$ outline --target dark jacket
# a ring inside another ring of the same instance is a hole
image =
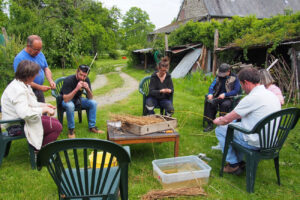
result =
[[[161,84],[161,82],[159,78],[156,73],[158,72],[154,72],[151,76],[149,87],[149,95],[147,96],[153,97],[160,100],[163,99],[170,99],[172,94],[174,93],[173,83],[171,77],[171,76],[168,72],[166,75],[165,79]],[[166,88],[173,90],[171,94],[160,93],[160,90]]]
[[[240,90],[240,86],[239,81],[236,75],[232,73],[230,75],[226,77],[225,86],[225,97],[227,97],[234,96],[238,94]],[[220,95],[221,93],[220,91],[222,87],[222,82],[219,77],[216,77],[212,84],[210,86],[209,90],[209,94],[213,94],[214,97],[216,97]]]

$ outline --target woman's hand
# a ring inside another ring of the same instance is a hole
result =
[[[43,114],[48,114],[46,115],[53,116],[55,114],[54,109],[47,106],[42,108],[44,109],[42,110]]]

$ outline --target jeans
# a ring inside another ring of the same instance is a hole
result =
[[[209,102],[207,100],[205,101],[204,116],[205,116],[204,119],[208,124],[212,124],[212,120],[214,120],[216,116],[218,109],[220,112],[220,116],[222,116],[226,115],[226,113],[230,112],[230,111],[232,107],[232,100],[230,99],[226,99],[227,98],[223,99],[214,99],[213,101]]]
[[[95,127],[96,121],[97,102],[94,100],[89,99],[81,97],[81,107],[87,109],[89,114],[88,115],[88,127],[91,128]],[[66,112],[68,124],[68,128],[70,129],[74,129],[75,127],[75,123],[74,116],[75,106],[73,101],[66,102],[62,101],[62,105]]]
[[[241,152],[236,151],[231,145],[229,145],[228,152],[226,157],[226,161],[230,163],[230,164],[234,164],[238,163],[243,160],[243,153]],[[225,126],[218,126],[215,130],[216,136],[219,141],[220,144],[222,149],[222,152],[224,152],[224,149],[226,136],[228,125],[223,125]],[[247,141],[245,141],[243,137],[243,133],[242,133],[238,131],[234,130],[234,136],[233,138],[234,142],[235,142],[246,148],[255,150],[258,149],[258,148],[254,146],[248,145]],[[234,123],[237,124],[239,123]]]
[[[154,112],[154,108],[158,105],[165,110],[165,114],[169,116],[170,116],[174,113],[174,109],[172,103],[172,101],[168,99],[163,99],[159,100],[155,98],[151,97],[148,97],[146,100],[146,106],[148,113],[147,111],[148,116],[150,114],[155,114]]]

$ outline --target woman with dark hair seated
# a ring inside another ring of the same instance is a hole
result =
[[[162,108],[164,108],[165,112],[166,115],[171,116],[174,112],[173,104],[171,99],[174,92],[173,83],[171,77],[172,76],[168,73],[169,67],[169,58],[167,57],[163,57],[159,63],[158,66],[158,71],[154,72],[151,76],[149,87],[149,95],[147,96],[146,103],[146,107],[149,115],[150,114],[154,114],[154,108],[158,105]]]
[[[24,131],[29,144],[35,148],[35,150],[40,150],[42,146],[56,140],[62,130],[62,126],[58,120],[49,116],[55,115],[54,113],[55,106],[46,103],[42,103],[38,102],[36,97],[30,85],[33,81],[40,70],[40,66],[33,62],[26,60],[19,62],[17,70],[15,74],[15,79],[8,85],[4,91],[1,99],[2,111],[2,119],[7,120],[19,118],[24,119],[25,121]],[[48,116],[42,115],[47,114]]]

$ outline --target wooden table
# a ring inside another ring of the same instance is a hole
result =
[[[179,133],[176,132],[172,133],[164,133],[158,132],[145,135],[136,135],[129,132],[123,131],[118,130],[108,125],[107,128],[107,139],[114,142],[118,144],[128,144],[149,143],[155,143],[170,142],[174,142],[174,157],[178,157],[179,147]]]

